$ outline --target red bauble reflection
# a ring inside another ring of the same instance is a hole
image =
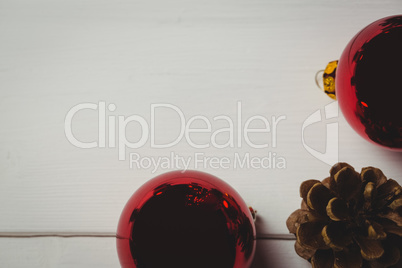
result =
[[[336,96],[344,116],[353,128],[362,136],[372,142],[391,149],[402,151],[402,85],[401,81],[402,71],[402,16],[392,16],[376,21],[365,28],[352,39],[343,52],[336,73]]]
[[[251,264],[255,249],[255,228],[252,216],[249,209],[237,192],[226,183],[212,175],[195,171],[174,171],[159,176],[147,182],[135,192],[126,205],[121,215],[117,232],[117,249],[120,263],[123,268],[160,268],[164,267],[187,268],[248,268]]]

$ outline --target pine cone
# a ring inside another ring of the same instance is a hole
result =
[[[332,267],[370,267],[374,268],[385,267],[402,267],[400,256],[402,252],[402,187],[394,180],[386,178],[380,169],[372,167],[363,168],[360,174],[353,169],[348,163],[338,163],[331,168],[329,177],[321,182],[317,180],[308,180],[303,182],[300,187],[300,194],[303,199],[301,207],[290,215],[287,221],[287,226],[290,232],[296,235],[295,251],[302,257],[310,261],[313,267],[321,268]]]

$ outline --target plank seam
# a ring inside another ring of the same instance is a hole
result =
[[[91,238],[116,238],[116,234],[108,232],[100,233],[91,233],[69,232],[54,232],[56,233],[48,232],[0,232],[0,238],[32,238],[49,237],[72,238],[86,237]],[[295,240],[295,236],[291,234],[261,234],[256,236],[256,240]]]

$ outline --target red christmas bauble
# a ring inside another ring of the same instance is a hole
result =
[[[402,151],[402,53],[402,15],[383,18],[374,22],[359,32],[349,43],[344,50],[338,65],[335,84],[336,94],[342,112],[349,123],[360,135],[370,141],[393,150]]]
[[[117,249],[120,263],[123,268],[159,268],[164,267],[187,268],[245,268],[250,267],[254,254],[256,245],[255,238],[256,233],[252,215],[249,209],[238,193],[225,182],[211,175],[195,171],[174,171],[159,176],[147,182],[134,193],[124,208],[119,221],[117,233]]]

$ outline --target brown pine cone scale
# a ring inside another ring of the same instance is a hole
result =
[[[303,182],[300,187],[300,195],[303,200],[301,207],[290,215],[287,221],[289,232],[295,234],[296,238],[295,249],[298,255],[311,262],[312,267],[319,268],[345,268],[361,267],[365,268],[402,267],[401,255],[402,251],[402,188],[395,180],[387,179],[381,170],[373,167],[366,167],[359,173],[347,163],[338,163],[331,168],[329,177],[322,181],[314,180],[308,180]]]

